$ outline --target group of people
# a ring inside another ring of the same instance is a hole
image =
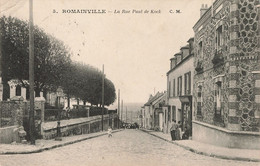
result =
[[[189,139],[189,131],[187,127],[185,127],[184,132],[183,134],[181,127],[181,123],[179,120],[177,125],[176,120],[173,120],[170,130],[171,134],[171,137],[174,142],[176,140]]]

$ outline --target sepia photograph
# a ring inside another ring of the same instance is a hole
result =
[[[0,0],[0,166],[223,166],[260,166],[260,0],[254,0],[50,0]]]

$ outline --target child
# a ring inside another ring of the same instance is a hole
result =
[[[112,137],[112,128],[110,126],[108,129],[108,137]]]

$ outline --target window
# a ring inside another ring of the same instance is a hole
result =
[[[222,27],[223,26],[219,26],[216,31],[216,48],[218,52],[220,50],[222,45],[223,45],[223,34],[222,30],[223,32]]]
[[[198,86],[197,99],[197,115],[202,115],[201,111],[202,105],[202,86],[200,85]]]
[[[202,41],[199,42],[198,50],[198,54],[201,58],[203,55],[203,45]]]
[[[16,96],[21,96],[21,87],[22,86],[18,85],[16,87]]]
[[[163,111],[165,111],[165,123],[167,120],[167,109]]]
[[[171,119],[171,107],[169,105],[168,110],[168,121],[172,120]]]
[[[172,121],[175,120],[176,120],[176,106],[172,106]]]
[[[178,96],[181,96],[182,94],[182,76],[178,77],[178,79],[177,92]]]
[[[185,81],[184,79],[185,82],[184,93],[186,95],[190,95],[191,93],[191,72],[189,72],[185,74],[184,77]]]
[[[175,78],[173,81],[173,94],[174,98],[176,95],[175,88],[176,90],[175,85]]]
[[[169,81],[169,85],[168,94],[169,92],[168,97],[171,97],[171,81]]]
[[[215,115],[218,117],[222,116],[221,115],[221,82],[217,82],[215,85]]]

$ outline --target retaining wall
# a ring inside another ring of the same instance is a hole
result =
[[[102,116],[94,116],[92,117],[82,118],[66,120],[62,120],[60,125],[61,133],[62,137],[73,135],[87,134],[90,133],[98,132],[102,130]],[[44,140],[45,139],[52,139],[56,137],[57,135],[57,122],[46,122],[48,123],[43,123],[41,129],[41,134]],[[113,129],[118,129],[117,122],[118,118],[117,114],[112,114],[114,115],[104,115],[103,130],[107,130],[110,125]]]

